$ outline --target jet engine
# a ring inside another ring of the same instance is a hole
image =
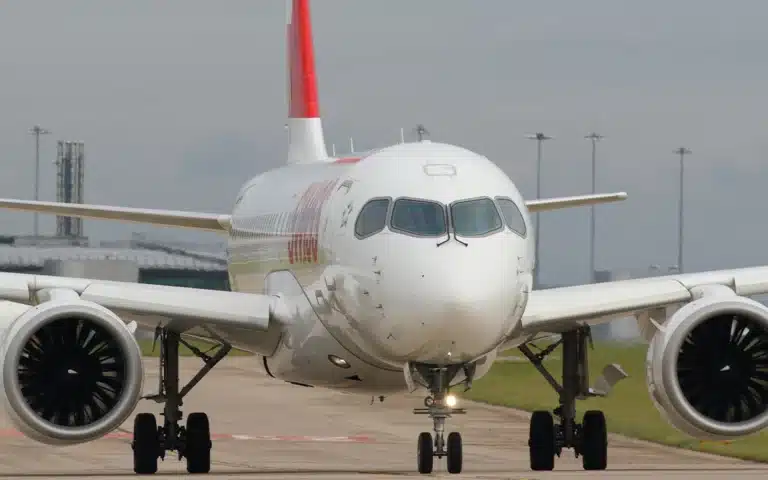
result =
[[[754,433],[768,426],[768,308],[753,300],[735,295],[733,291],[723,286],[710,286],[694,291],[695,300],[675,312],[653,337],[647,354],[646,369],[649,392],[659,411],[680,431],[695,438],[714,440],[725,440]]]
[[[142,393],[143,369],[140,349],[132,333],[121,319],[108,309],[94,303],[81,300],[73,292],[64,299],[53,299],[33,307],[10,302],[0,302],[0,321],[4,330],[0,353],[2,390],[6,412],[16,428],[32,439],[51,445],[66,445],[96,440],[121,425],[135,409]]]

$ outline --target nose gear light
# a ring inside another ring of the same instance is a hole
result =
[[[345,360],[337,356],[330,354],[332,355],[328,355],[328,360],[332,363],[337,367],[346,369],[351,367],[351,365]]]

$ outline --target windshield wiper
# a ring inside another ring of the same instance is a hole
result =
[[[450,226],[449,219],[446,207],[444,206],[443,205],[444,215],[444,221],[446,226],[446,230],[447,236],[446,240],[437,243],[436,246],[438,248],[443,245],[450,241],[451,237],[450,232]]]
[[[450,232],[448,232],[448,236],[445,241],[439,242],[438,242],[436,246],[439,247],[445,244],[451,240],[451,236]],[[454,232],[454,237],[453,235],[454,240],[468,248],[468,243],[465,242],[459,239]]]
[[[460,240],[456,234],[455,227],[453,226],[453,222],[448,221],[447,234],[447,239],[441,242],[437,242],[437,248],[447,243],[451,238],[451,232],[453,232],[453,238],[459,243],[468,248],[468,243],[464,242],[465,241]],[[448,220],[448,218],[445,219]]]
[[[449,239],[450,237],[450,233],[452,230],[454,239],[459,243],[465,246],[466,247],[468,247],[468,243],[465,242],[459,239],[456,232],[455,226],[451,218],[450,217],[449,222]],[[452,212],[452,207],[448,207],[449,208]]]

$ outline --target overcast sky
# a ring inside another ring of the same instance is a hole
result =
[[[544,144],[543,197],[587,193],[590,188],[590,145],[582,136],[594,129],[607,136],[598,149],[598,191],[627,190],[630,200],[597,208],[597,267],[638,267],[675,264],[677,251],[678,164],[672,150],[682,144],[693,150],[686,167],[686,267],[687,271],[768,264],[768,218],[761,210],[768,200],[768,79],[767,3],[763,0],[579,0],[520,1],[514,0],[315,0],[312,5],[322,113],[328,141],[343,151],[352,135],[359,150],[397,142],[400,128],[425,123],[434,140],[462,145],[488,156],[508,172],[527,198],[535,196],[535,142],[523,138],[527,132],[542,131],[557,138]],[[3,0],[0,18],[0,67],[2,74],[0,129],[5,174],[0,177],[0,192],[3,197],[33,198],[34,142],[26,132],[35,122],[55,132],[42,139],[42,199],[55,199],[55,140],[83,140],[87,146],[86,202],[229,213],[237,189],[248,177],[282,163],[286,152],[285,116],[284,2],[280,0],[64,0]],[[589,209],[576,209],[542,215],[542,282],[584,282],[588,274]],[[180,239],[217,238],[186,231],[86,220],[86,232],[97,239],[126,237],[134,230]],[[0,213],[1,233],[31,233],[31,214]],[[54,218],[41,217],[43,231],[54,232]]]

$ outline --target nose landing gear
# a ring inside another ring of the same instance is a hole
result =
[[[456,414],[465,414],[466,410],[462,408],[455,408],[455,397],[449,394],[448,388],[450,380],[456,373],[453,367],[430,367],[421,369],[421,374],[428,373],[425,378],[429,378],[431,396],[426,397],[424,401],[425,408],[415,408],[413,414],[428,415],[433,421],[434,439],[432,434],[428,432],[420,433],[417,444],[417,463],[419,473],[424,474],[432,473],[434,465],[434,457],[441,459],[446,456],[447,471],[452,474],[461,473],[463,465],[463,452],[461,435],[457,432],[451,432],[446,439],[444,435],[446,419]]]

